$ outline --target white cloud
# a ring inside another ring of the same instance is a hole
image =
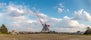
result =
[[[73,27],[81,27],[78,25],[80,25],[78,21],[74,20],[73,20],[70,18],[66,16],[65,16],[60,23],[61,27],[70,27],[68,28]]]
[[[48,17],[47,15],[46,22],[50,23],[51,27],[49,28],[52,30],[60,31],[69,32],[75,32],[80,30],[81,31],[85,31],[85,30],[87,26],[88,25],[86,25],[83,23],[79,23],[79,21],[77,20],[72,19],[76,16],[71,17],[65,16],[63,17],[65,18],[60,19],[62,18],[56,18]],[[83,12],[83,10],[82,10],[78,12],[78,16],[76,17],[81,17],[82,16],[82,17],[85,16],[85,18],[89,18],[91,16],[87,14],[90,14],[85,11]],[[85,14],[83,15],[82,13],[83,13]],[[81,16],[79,16],[80,14]],[[63,28],[63,29],[62,30],[62,28]]]
[[[47,18],[48,16],[42,13],[38,13],[39,17],[43,19]]]
[[[72,32],[76,32],[80,30],[82,32],[86,31],[84,30],[86,29],[76,28],[53,28],[53,30],[55,30],[59,32]],[[59,30],[60,30],[61,31],[59,31]]]
[[[4,8],[2,7],[6,6],[6,3],[0,3],[0,8]]]
[[[4,12],[6,15],[14,17],[26,15],[33,15],[33,12],[29,9],[28,8],[21,5],[18,5],[10,4],[5,8]]]
[[[39,20],[37,20],[37,18],[35,18],[36,16],[33,13],[36,13],[36,12],[34,12],[26,7],[22,6],[22,5],[14,5],[14,4],[10,4],[9,5],[5,7],[4,12],[0,12],[1,13],[0,16],[4,17],[6,19],[6,22],[7,20],[11,20],[9,22],[12,22],[7,24],[9,24],[9,30],[11,28],[11,30],[20,30],[20,31],[40,31],[42,27],[42,25],[39,23]],[[54,18],[54,17],[50,17],[45,14],[40,12],[38,12],[38,15],[40,16],[40,19],[44,22],[45,22],[51,25],[50,29],[54,29],[58,31],[77,31],[78,29],[80,30],[80,29],[82,30],[82,29],[84,29],[86,26],[84,24],[80,24],[77,20],[74,20],[71,17],[68,17],[68,16],[64,16],[64,18]],[[75,13],[76,15],[74,19],[76,18],[77,19],[80,17],[81,18],[81,16],[85,16],[85,20],[86,18],[90,20],[89,17],[91,16],[85,11],[82,10],[81,11],[77,11]],[[59,12],[61,13],[63,10],[61,7],[58,8]],[[33,17],[32,19],[31,17]],[[60,4],[61,5],[61,4]],[[84,14],[84,15],[83,15]],[[3,16],[2,15],[3,15]],[[76,29],[77,29],[77,30]]]
[[[62,20],[63,19],[54,18],[52,18],[50,19],[56,22],[58,22]]]
[[[71,10],[67,9],[67,13],[68,12]]]
[[[62,3],[59,3],[59,6],[63,8],[64,7]]]
[[[5,9],[4,12],[1,13],[5,16],[2,17],[6,18],[7,21],[7,19],[12,21],[8,21],[12,23],[11,25],[9,22],[9,30],[11,27],[11,30],[26,31],[30,30],[28,29],[31,28],[31,31],[40,31],[41,29],[42,28],[40,23],[35,21],[40,21],[35,19],[37,18],[30,18],[33,17],[37,17],[32,13],[37,13],[35,12],[34,12],[31,10],[25,7],[24,8],[21,4],[21,8],[20,5],[9,4]],[[48,16],[40,12],[38,14],[42,20],[43,18],[46,19],[47,17]]]
[[[79,10],[74,12],[75,16],[74,19],[79,20],[87,21],[91,21],[91,17],[90,13],[89,13],[83,9]]]
[[[57,23],[53,21],[55,25],[51,26],[56,28],[51,28],[51,30],[54,30],[64,32],[75,32],[79,30],[81,31],[85,31],[85,29],[87,26],[78,22],[77,20],[73,20],[67,16],[66,15],[63,19],[58,22]]]
[[[62,8],[58,8],[58,13],[62,13],[63,11],[63,9]]]
[[[62,8],[64,7],[62,3],[60,3],[57,7],[58,13],[62,13],[64,9]]]
[[[1,14],[0,12],[0,19],[3,15],[2,12]]]
[[[58,6],[56,6],[57,10],[58,13],[67,12],[71,11],[70,10],[64,7],[65,6],[61,3],[60,2]]]
[[[10,4],[2,8],[4,11],[3,12],[0,12],[0,18],[2,18],[2,20],[0,20],[0,23],[3,20],[6,19],[6,21],[5,22],[7,22],[9,20],[9,23],[6,23],[6,25],[8,25],[9,30],[18,30],[18,31],[21,30],[24,31],[25,29],[31,28],[30,24],[31,24],[36,21],[27,17],[30,17],[31,15],[33,15],[33,12],[30,9],[27,9],[27,8],[21,5]],[[9,25],[8,25],[9,24]]]

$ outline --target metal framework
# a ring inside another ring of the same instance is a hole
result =
[[[49,27],[48,29],[49,25],[45,23],[43,23],[40,19],[40,15],[39,17],[38,12],[35,13],[38,18],[40,22],[43,27],[41,31],[42,32],[49,32]]]

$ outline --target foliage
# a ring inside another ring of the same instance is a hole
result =
[[[91,34],[91,28],[87,27],[87,29],[84,34]]]
[[[2,24],[2,26],[0,28],[0,33],[8,33],[8,30],[4,24]]]

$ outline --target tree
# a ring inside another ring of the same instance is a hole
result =
[[[8,33],[8,30],[4,24],[3,23],[0,29],[0,32],[3,33]]]
[[[87,27],[87,29],[84,34],[91,34],[91,30],[90,27]]]

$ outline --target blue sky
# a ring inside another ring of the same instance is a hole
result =
[[[91,23],[90,24],[91,20],[91,1],[89,0],[0,0],[0,15],[1,21],[0,19],[0,24],[6,24],[8,26],[9,30],[20,30],[20,28],[22,28],[21,30],[30,30],[30,29],[34,31],[38,30],[39,32],[41,29],[40,24],[38,24],[39,28],[37,29],[36,29],[37,27],[33,25],[36,25],[38,22],[38,20],[35,15],[31,14],[33,13],[37,13],[33,11],[34,9],[38,11],[40,12],[38,12],[40,16],[42,21],[44,22],[46,21],[47,23],[48,21],[51,26],[50,29],[53,30],[66,32],[70,31],[72,32],[75,31],[80,30],[82,31],[84,29],[85,31],[85,28],[89,25],[90,27]],[[31,22],[31,23],[28,22],[32,21]],[[77,30],[73,30],[75,29],[77,29]],[[80,27],[83,26],[85,27]],[[62,30],[65,29],[67,30]],[[72,29],[73,31],[71,31]],[[68,26],[65,26],[66,25]],[[12,27],[13,26],[15,27]],[[32,27],[33,26],[35,27]]]
[[[68,16],[72,16],[72,14],[70,13],[72,13],[76,10],[83,9],[87,10],[89,13],[91,9],[90,6],[91,8],[91,1],[89,0],[19,0],[21,1],[15,0],[0,0],[1,4],[2,2],[7,4],[8,6],[9,3],[13,3],[19,5],[25,5],[29,7],[31,9],[33,7],[34,7],[44,13],[50,16],[54,17],[58,17],[58,18],[62,17],[66,15]],[[71,10],[69,11],[71,12],[62,12],[62,14],[58,14],[57,9],[54,7],[59,6],[60,3],[63,5],[65,10],[64,11],[67,9]]]

